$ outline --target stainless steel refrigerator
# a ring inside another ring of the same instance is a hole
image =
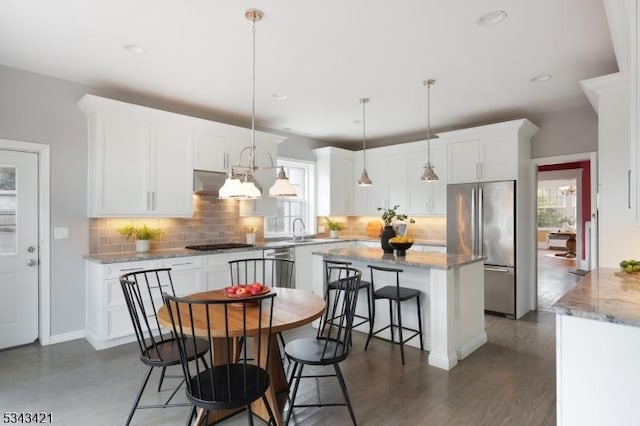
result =
[[[515,220],[515,181],[499,181],[493,182],[462,184],[451,184],[447,186],[447,253],[473,254],[486,256],[484,271],[485,295],[485,311],[514,318],[516,313],[515,300],[516,295],[515,256],[516,227]]]

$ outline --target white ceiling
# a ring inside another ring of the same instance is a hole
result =
[[[602,0],[454,0],[325,0],[312,2],[308,0],[4,0],[0,3],[0,64],[107,89],[134,92],[209,110],[220,117],[251,122],[251,23],[244,18],[245,9],[255,7],[264,10],[264,21],[257,23],[257,72],[256,125],[281,130],[327,141],[362,141],[362,109],[358,98],[371,97],[366,116],[367,140],[400,139],[426,133],[426,90],[421,82],[428,77],[438,80],[431,90],[432,130],[445,130],[538,114],[588,103],[578,81],[618,71]],[[509,17],[497,26],[480,27],[474,22],[485,12],[505,10]],[[146,55],[134,55],[122,49],[124,44],[138,44],[148,49]],[[551,81],[535,84],[528,82],[532,76],[552,73]],[[285,93],[286,101],[272,100],[272,93]]]

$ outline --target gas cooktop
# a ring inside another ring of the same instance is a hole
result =
[[[195,245],[189,246],[185,246],[185,249],[188,249],[202,251],[216,250],[240,248],[253,247],[253,246],[249,244],[239,243],[220,243],[218,244]]]

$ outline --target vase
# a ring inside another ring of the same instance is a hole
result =
[[[246,243],[251,245],[255,245],[256,241],[256,234],[254,233],[250,233],[246,234]]]
[[[150,250],[150,240],[137,240],[135,241],[136,247],[136,252],[142,253],[149,252]]]
[[[338,232],[340,231],[336,230],[330,230],[330,238],[334,239],[338,239],[339,237]]]
[[[391,247],[389,243],[389,239],[396,236],[396,232],[392,226],[384,226],[380,236],[381,238],[381,247],[385,253],[393,253],[394,251],[393,247]]]

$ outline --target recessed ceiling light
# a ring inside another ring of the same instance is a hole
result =
[[[132,44],[127,44],[122,47],[130,53],[137,55],[141,55],[146,53],[147,51],[143,46]]]
[[[287,97],[287,95],[280,93],[274,93],[270,96],[275,100],[285,100]]]
[[[487,13],[483,15],[477,19],[476,24],[480,26],[489,26],[497,24],[503,21],[507,17],[507,13],[503,10],[498,10]]]
[[[284,127],[283,130],[288,132],[291,131],[291,128],[287,127]]]
[[[529,81],[533,83],[539,83],[547,81],[551,79],[553,75],[549,74],[542,74],[540,75],[539,75],[532,77]]]
[[[358,124],[362,123],[362,119],[358,119],[353,121],[354,124]]]

